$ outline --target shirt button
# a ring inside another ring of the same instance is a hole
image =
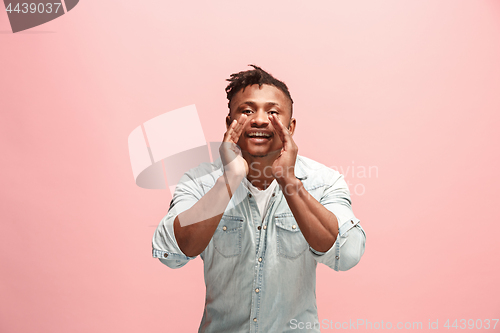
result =
[[[263,229],[266,230],[267,228],[266,224],[265,226],[264,224]]]
[[[254,290],[256,291],[254,292],[259,293],[260,290],[258,288]]]
[[[252,195],[250,192],[248,195],[251,199]]]
[[[339,258],[339,256],[334,257],[338,260]]]
[[[222,228],[224,231],[228,229],[227,228],[226,226],[222,226],[224,227]]]
[[[253,321],[256,322],[257,322],[257,318],[254,318]]]
[[[276,196],[275,195],[275,193],[272,193],[272,197]]]
[[[164,253],[163,257],[166,258],[168,257],[168,253]]]
[[[296,229],[296,225],[292,225],[292,229]]]
[[[257,229],[260,230],[261,230],[261,226],[258,226]]]
[[[351,223],[354,224],[353,220],[351,220]]]
[[[259,259],[258,257],[258,261],[261,262],[262,260],[261,256]]]

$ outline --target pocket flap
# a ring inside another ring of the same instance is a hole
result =
[[[286,213],[284,214],[277,215],[275,216],[275,220],[276,226],[277,226],[283,229],[293,232],[297,232],[301,231],[292,213]]]
[[[233,216],[229,216],[223,215],[221,219],[217,229],[223,232],[234,232],[242,228],[243,222],[243,218],[241,217]]]

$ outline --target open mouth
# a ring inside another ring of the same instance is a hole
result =
[[[247,134],[248,137],[255,138],[269,138],[273,135],[269,132],[251,132]]]
[[[247,134],[247,137],[253,142],[264,142],[269,141],[272,136],[273,135],[269,132],[251,132]]]

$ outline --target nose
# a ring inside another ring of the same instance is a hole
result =
[[[269,120],[267,112],[266,112],[263,110],[257,110],[259,111],[255,112],[251,120],[251,123],[252,127],[266,127],[268,126],[270,121]]]

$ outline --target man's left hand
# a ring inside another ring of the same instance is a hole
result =
[[[284,126],[279,118],[274,114],[270,114],[269,118],[274,128],[275,135],[278,135],[283,144],[280,154],[272,164],[272,173],[279,184],[283,186],[287,184],[292,183],[296,180],[294,169],[295,164],[298,151],[298,147],[293,140],[290,131]]]

